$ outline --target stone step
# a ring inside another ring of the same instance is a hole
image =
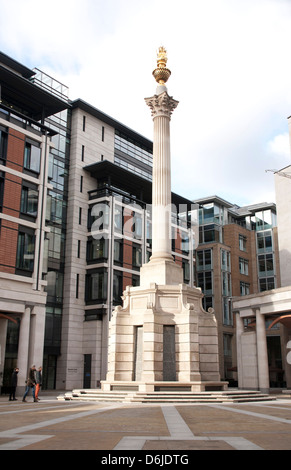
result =
[[[73,400],[109,402],[145,403],[230,403],[239,403],[248,402],[269,401],[276,400],[276,397],[271,395],[265,394],[258,391],[243,391],[201,392],[154,392],[148,393],[128,391],[116,391],[104,392],[100,389],[92,390],[77,389],[59,396],[57,400]]]

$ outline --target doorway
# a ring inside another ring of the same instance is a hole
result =
[[[91,387],[91,373],[92,355],[90,354],[85,354],[84,357],[84,368],[83,383],[83,387],[86,389],[90,389]]]
[[[284,371],[282,367],[282,357],[281,344],[281,340],[280,336],[267,336],[267,340],[268,360],[269,367],[270,387],[273,388],[282,388],[286,387],[286,383],[284,379]]]

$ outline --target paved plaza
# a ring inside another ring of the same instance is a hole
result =
[[[8,397],[0,397],[0,450],[79,450],[112,451],[103,455],[118,456],[118,451],[125,455],[131,451],[146,451],[150,457],[152,451],[176,451],[183,455],[195,450],[291,450],[291,398],[278,397],[275,401],[233,404],[131,404],[102,402],[102,403],[78,401],[58,401],[56,395],[43,395],[38,403],[34,403],[30,395],[25,404],[20,398],[16,401],[8,401]]]

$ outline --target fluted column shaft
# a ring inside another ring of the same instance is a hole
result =
[[[151,98],[145,99],[152,111],[154,126],[153,159],[152,203],[152,259],[172,259],[171,250],[171,163],[170,140],[170,124],[171,114],[179,103],[169,96],[166,90]]]

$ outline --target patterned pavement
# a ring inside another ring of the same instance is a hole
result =
[[[149,455],[158,451],[177,452],[183,454],[196,450],[291,450],[291,399],[280,397],[275,401],[238,404],[135,404],[58,401],[56,396],[41,396],[39,403],[34,403],[31,396],[25,404],[20,399],[14,402],[5,397],[0,397],[0,450],[78,450],[111,451],[111,454],[104,452],[104,456],[125,455],[131,451],[144,451]]]

